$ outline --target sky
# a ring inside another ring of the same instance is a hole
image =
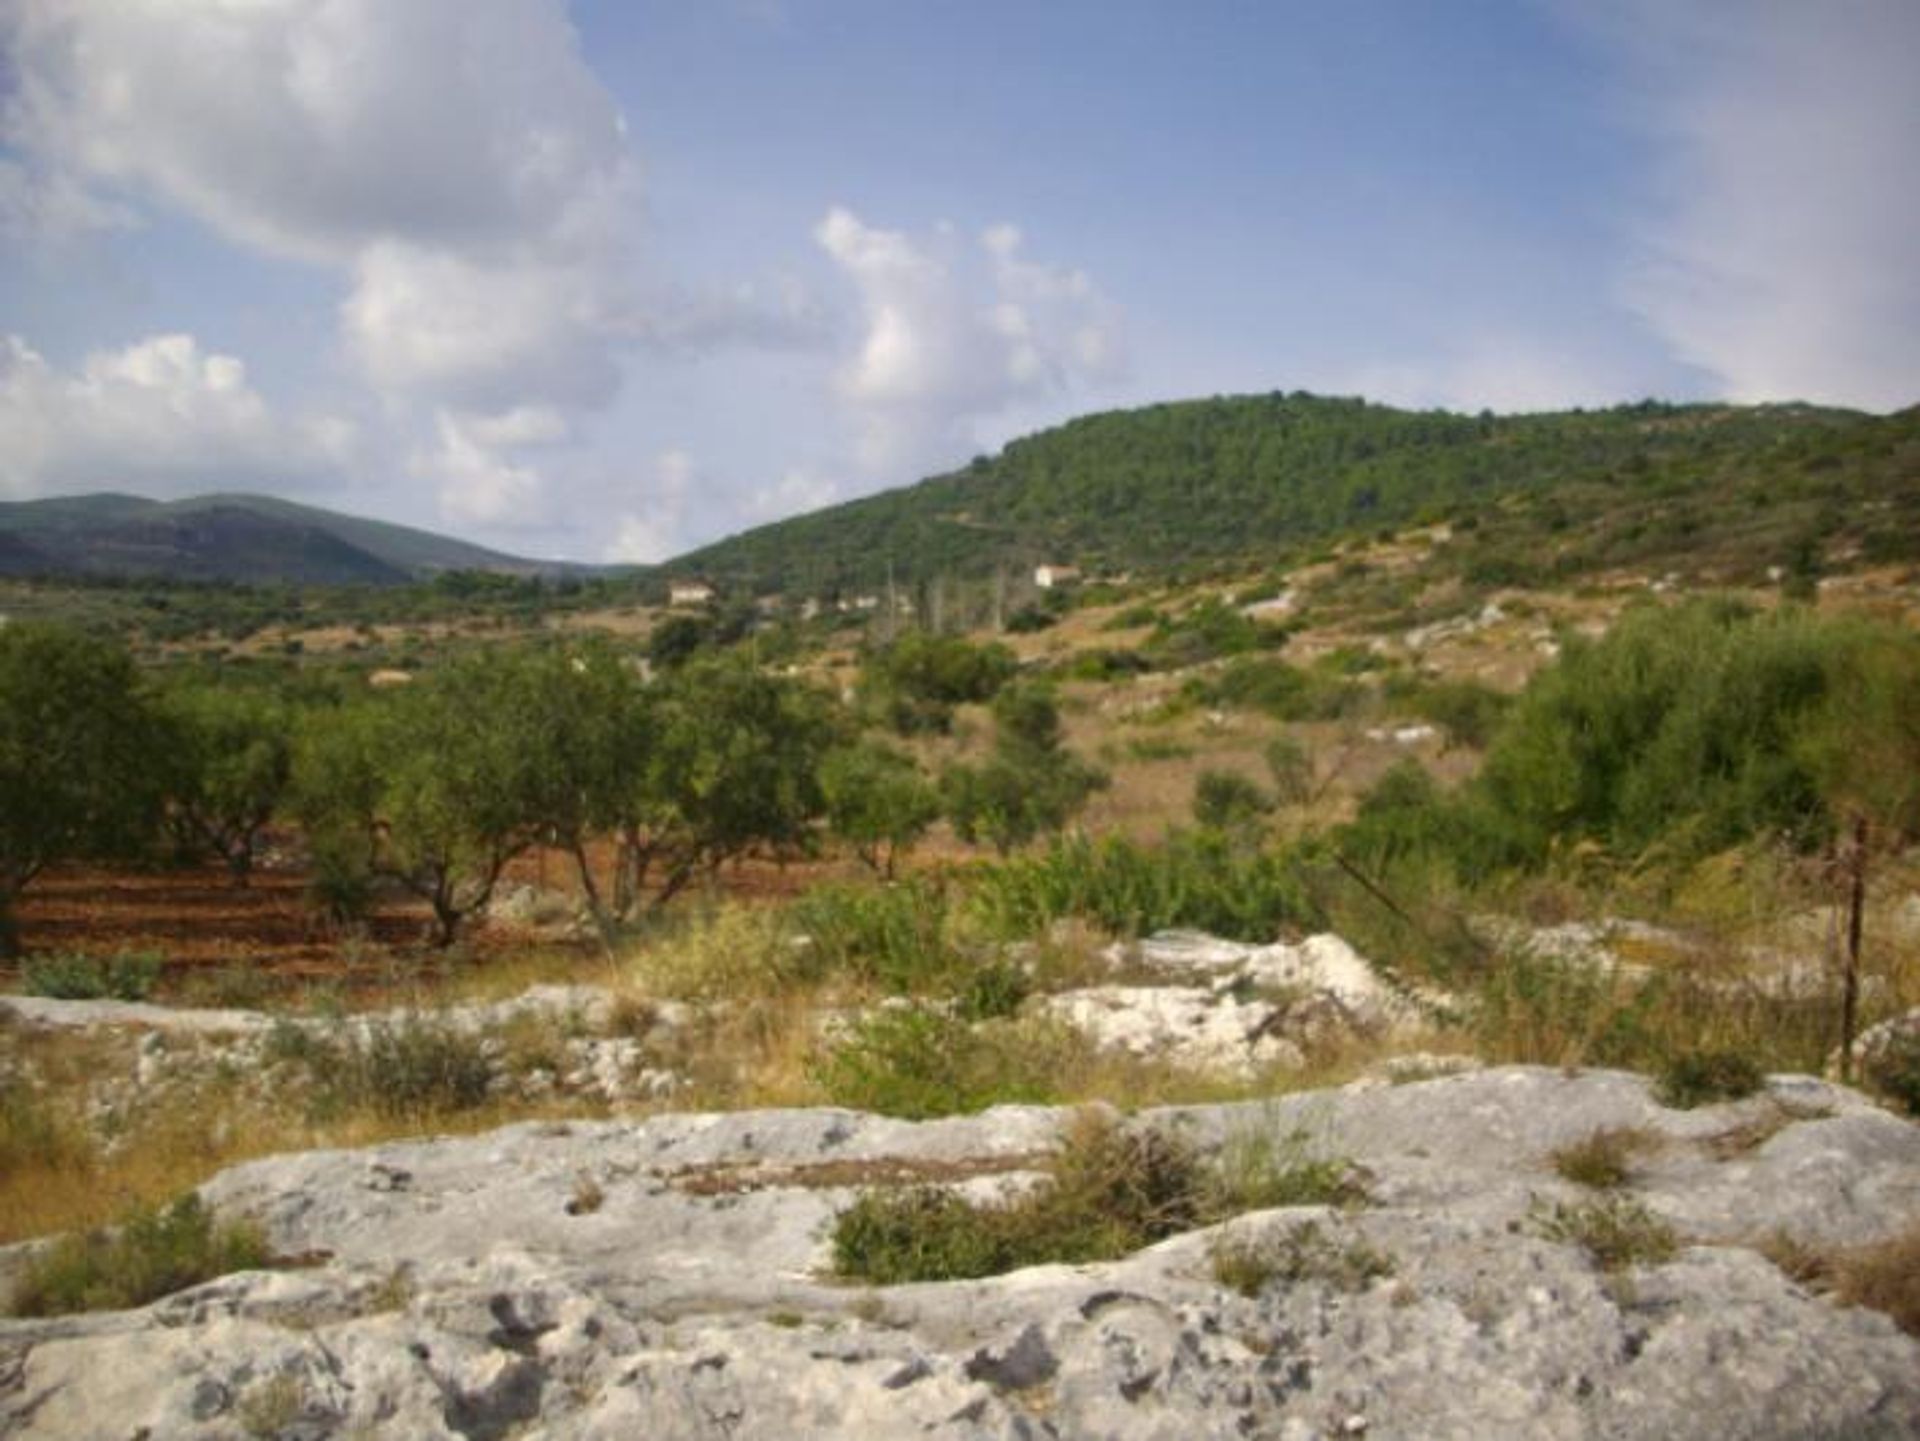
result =
[[[1913,0],[1475,0],[1152,0],[0,0],[0,501],[113,489],[161,497],[247,489],[427,527],[525,555],[649,563],[768,520],[915,481],[1078,413],[1194,396],[1302,389],[1416,407],[1508,411],[1661,399],[1805,400],[1883,412],[1920,402],[1920,8]]]

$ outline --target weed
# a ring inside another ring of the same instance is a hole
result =
[[[919,993],[943,988],[958,968],[958,959],[948,939],[948,902],[945,887],[936,880],[917,878],[895,886],[831,886],[812,890],[789,909],[789,920],[808,938],[806,966],[815,978],[835,973],[874,984],[893,994]]]
[[[1225,1178],[1184,1139],[1168,1130],[1126,1126],[1105,1112],[1086,1111],[1073,1118],[1039,1185],[997,1205],[974,1205],[948,1189],[869,1190],[837,1219],[834,1232],[835,1267],[841,1275],[883,1284],[983,1276],[1047,1262],[1081,1263],[1118,1257],[1176,1233],[1205,1224],[1248,1202],[1244,1187]]]
[[[378,1022],[357,1028],[337,1027],[329,1032],[282,1020],[266,1036],[265,1055],[270,1061],[294,1064],[307,1072],[309,1111],[322,1118],[364,1110],[391,1119],[411,1119],[478,1108],[489,1099],[494,1071],[481,1038],[444,1023],[410,1015],[397,1024]]]
[[[278,990],[273,978],[259,968],[237,965],[222,965],[192,971],[180,987],[181,1000],[190,1005],[240,1009],[262,1009]]]
[[[564,1208],[567,1215],[574,1216],[593,1214],[600,1210],[605,1200],[605,1192],[593,1176],[583,1171],[577,1175],[571,1194]]]
[[[1144,847],[1115,836],[1098,842],[1077,835],[1053,841],[1045,850],[985,867],[977,873],[973,899],[976,913],[992,933],[1010,938],[1042,934],[1053,922],[1070,916],[1090,919],[1116,935],[1139,935],[1170,927],[1194,928],[1237,939],[1269,941],[1285,922],[1307,922],[1316,915],[1292,862],[1284,856],[1237,847],[1218,834],[1175,832],[1160,847]]]
[[[1882,1242],[1851,1249],[1821,1250],[1778,1232],[1759,1243],[1758,1249],[1795,1282],[1832,1295],[1843,1304],[1869,1307],[1887,1314],[1907,1333],[1920,1338],[1920,1223]]]
[[[1018,1036],[970,1025],[964,1018],[930,1004],[883,1008],[862,1019],[809,1067],[812,1076],[834,1103],[911,1119],[976,1111],[1003,1102],[1043,1103],[1057,1098],[1057,1079],[1049,1075],[1044,1056],[1018,1044]]]
[[[1675,1109],[1689,1109],[1715,1101],[1739,1099],[1757,1092],[1765,1082],[1765,1071],[1753,1057],[1740,1051],[1717,1049],[1700,1049],[1677,1054],[1661,1069],[1656,1093],[1662,1104]]]
[[[164,958],[151,952],[120,952],[105,958],[71,953],[31,958],[22,964],[22,989],[28,994],[61,999],[114,999],[130,1001],[145,1000],[157,984]]]
[[[29,1263],[16,1288],[12,1307],[19,1316],[48,1316],[84,1311],[132,1308],[215,1277],[268,1264],[268,1253],[260,1228],[248,1222],[218,1223],[196,1194],[190,1193],[163,1207],[138,1209],[128,1214],[117,1231],[68,1236]]]
[[[1275,1281],[1291,1283],[1318,1282],[1347,1293],[1362,1290],[1373,1280],[1394,1274],[1393,1259],[1358,1239],[1343,1243],[1323,1233],[1317,1221],[1302,1221],[1276,1235],[1244,1236],[1228,1233],[1216,1237],[1208,1252],[1212,1273],[1217,1283],[1251,1299]]]
[[[236,1409],[236,1418],[247,1435],[266,1441],[279,1436],[297,1420],[305,1404],[305,1394],[298,1380],[290,1374],[281,1373],[252,1385],[240,1396]]]
[[[1269,1126],[1252,1126],[1230,1134],[1219,1149],[1210,1177],[1209,1211],[1220,1215],[1290,1206],[1362,1204],[1367,1198],[1366,1180],[1354,1166],[1344,1160],[1317,1154],[1306,1131],[1297,1129],[1280,1136]]]
[[[1662,1264],[1676,1255],[1680,1243],[1676,1231],[1638,1200],[1612,1194],[1588,1201],[1543,1205],[1536,1200],[1529,1214],[1537,1235],[1549,1241],[1580,1245],[1602,1271],[1614,1272],[1637,1264]]]
[[[1867,1054],[1861,1062],[1859,1073],[1864,1084],[1896,1103],[1909,1115],[1920,1117],[1920,1028],[1909,1027],[1898,1031]]]
[[[80,1170],[89,1164],[92,1153],[83,1138],[57,1115],[44,1099],[23,1081],[16,1078],[0,1079],[0,1175],[19,1174],[33,1168],[56,1170]]]
[[[1653,1140],[1645,1131],[1627,1127],[1596,1128],[1584,1138],[1554,1150],[1549,1159],[1562,1179],[1600,1191],[1623,1186],[1630,1178],[1632,1157]]]

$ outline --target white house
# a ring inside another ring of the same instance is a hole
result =
[[[716,592],[712,586],[702,581],[674,581],[669,584],[669,607],[696,607],[710,604],[715,598]]]
[[[1041,589],[1051,589],[1058,585],[1079,579],[1081,573],[1077,567],[1061,564],[1043,564],[1036,567],[1034,574],[1034,584]]]

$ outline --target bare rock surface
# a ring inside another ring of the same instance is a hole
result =
[[[1841,1308],[1798,1287],[1750,1246],[1776,1231],[1819,1247],[1875,1242],[1920,1216],[1920,1130],[1845,1089],[1807,1077],[1778,1077],[1750,1100],[1680,1113],[1660,1107],[1639,1077],[1508,1066],[1435,1079],[1153,1112],[1141,1122],[1177,1128],[1202,1147],[1257,1133],[1356,1163],[1372,1180],[1368,1207],[1257,1212],[1107,1264],[1039,1267],[988,1280],[867,1289],[829,1275],[831,1219],[867,1184],[950,1183],[978,1196],[1028,1182],[1065,1117],[1033,1106],[916,1124],[834,1109],[665,1115],[634,1123],[523,1124],[484,1135],[268,1158],[226,1171],[203,1190],[221,1212],[257,1216],[278,1253],[308,1257],[306,1268],[231,1275],[132,1312],[0,1323],[0,1435],[36,1438],[552,1438],[1037,1437],[1702,1438],[1909,1437],[1920,1433],[1920,1345],[1876,1312]],[[1609,1126],[1642,1130],[1630,1194],[1681,1235],[1674,1259],[1609,1275],[1536,1222],[1542,1205],[1585,1196],[1553,1172],[1551,1151]],[[1354,1281],[1275,1279],[1247,1298],[1217,1283],[1209,1255],[1220,1231],[1253,1242],[1306,1223],[1389,1259],[1392,1274]]]
[[[1166,1061],[1183,1068],[1245,1078],[1271,1068],[1302,1068],[1315,1045],[1354,1038],[1376,1040],[1410,1036],[1448,1007],[1447,998],[1398,986],[1335,934],[1314,935],[1298,943],[1246,944],[1195,932],[1169,931],[1109,948],[1104,957],[1110,969],[1130,978],[1123,983],[1081,988],[1044,998],[1042,1012],[1079,1030],[1098,1046]]]

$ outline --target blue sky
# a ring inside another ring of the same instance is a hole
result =
[[[0,25],[0,499],[113,488],[164,496],[243,487],[430,526],[529,554],[647,561],[782,514],[907,482],[1078,412],[1190,395],[1301,388],[1420,406],[1509,410],[1659,398],[1808,399],[1888,411],[1920,396],[1920,9],[1905,0],[1396,3],[1012,3],[876,0],[8,0]]]

